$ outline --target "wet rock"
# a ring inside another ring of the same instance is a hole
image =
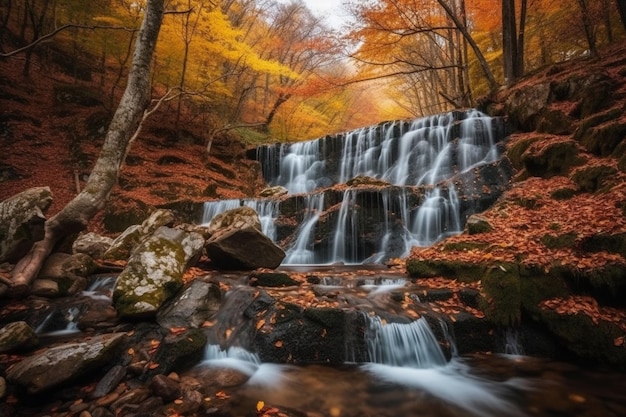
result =
[[[156,410],[159,410],[164,404],[163,400],[158,397],[149,397],[144,401],[140,404],[136,411],[137,414],[140,415],[145,412],[149,417],[154,417],[159,415]],[[166,413],[162,413],[166,415]]]
[[[150,389],[143,387],[139,387],[131,390],[123,394],[114,402],[110,405],[110,409],[115,410],[115,414],[117,415],[125,410],[136,410],[139,404],[146,400],[150,395]]]
[[[41,187],[27,190],[0,202],[0,263],[5,262],[15,263],[27,253],[35,242],[42,239],[44,235],[45,212],[52,203],[52,194],[49,187]]]
[[[163,328],[180,327],[187,327],[198,328],[215,314],[221,305],[222,297],[221,292],[218,286],[212,283],[207,283],[196,278],[173,299],[157,313],[157,321]]]
[[[113,358],[125,335],[123,332],[96,336],[85,341],[63,344],[42,351],[24,359],[7,370],[7,380],[24,388],[31,394],[39,393],[52,388],[64,382],[72,380],[89,372],[102,368]]]
[[[0,329],[0,353],[10,352],[18,349],[22,350],[34,347],[39,343],[38,338],[33,329],[24,321],[18,321],[7,325]]]
[[[159,375],[155,375],[152,379],[150,386],[154,394],[162,398],[165,402],[170,402],[177,398],[181,395],[181,391],[180,384],[172,379],[164,375],[160,374]]]
[[[203,355],[205,346],[207,341],[207,337],[201,329],[192,329],[177,335],[170,334],[164,338],[159,347],[152,360],[157,366],[146,371],[145,377],[149,378],[159,374],[166,374],[174,370],[199,362]]]
[[[215,232],[213,236],[207,241],[206,249],[211,261],[221,268],[233,270],[252,270],[260,268],[268,268],[272,269],[277,268],[285,257],[285,252],[279,247],[274,242],[255,227],[247,225],[242,228],[232,227],[225,228]]]
[[[257,212],[253,209],[247,206],[243,206],[238,208],[226,211],[215,216],[211,221],[208,227],[209,233],[213,235],[222,229],[226,229],[230,228],[237,229],[242,229],[248,226],[252,227],[262,232],[262,226]]]
[[[113,293],[113,303],[120,318],[143,317],[154,316],[161,306],[175,294],[183,286],[183,274],[190,260],[198,255],[205,240],[199,235],[165,227],[161,227],[134,252],[126,267],[118,277]]]
[[[50,298],[61,297],[61,292],[58,283],[52,280],[46,279],[37,279],[32,283],[31,293],[36,296],[41,297]]]
[[[103,254],[103,259],[120,260],[126,260],[131,254],[140,244],[144,240],[150,236],[161,227],[173,224],[174,220],[174,214],[169,210],[158,209],[154,212],[140,225],[135,225],[128,228],[117,238],[113,242],[110,248]]]
[[[110,248],[113,243],[113,239],[105,236],[101,236],[92,232],[80,234],[74,242],[72,248],[73,253],[81,253],[86,254],[95,259],[102,259],[107,250]]]
[[[103,397],[113,391],[124,378],[126,375],[126,368],[120,365],[117,365],[112,367],[98,383],[96,387],[92,393],[91,392],[91,397],[95,399]]]
[[[280,272],[273,272],[269,273],[263,272],[255,272],[250,275],[249,285],[253,286],[272,287],[279,287],[296,286],[301,284],[292,278],[289,274]]]

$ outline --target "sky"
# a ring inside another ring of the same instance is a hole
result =
[[[335,29],[340,29],[343,24],[345,23],[347,18],[346,13],[342,8],[341,1],[339,0],[303,0],[309,9],[317,16],[324,19],[325,23]],[[289,0],[279,0],[280,2],[285,3],[289,2]]]

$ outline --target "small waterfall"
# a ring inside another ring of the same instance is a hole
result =
[[[310,264],[315,263],[314,238],[315,227],[324,208],[324,193],[319,193],[306,196],[306,205],[307,209],[305,217],[297,230],[297,238],[295,244],[287,251],[284,263],[292,265],[297,264]]]
[[[63,336],[79,332],[76,321],[80,313],[80,309],[77,307],[70,307],[63,311],[54,311],[45,317],[43,321],[35,328],[35,333],[39,335],[54,336]]]
[[[503,349],[503,353],[507,355],[519,356],[523,356],[525,353],[523,346],[520,339],[521,339],[520,331],[516,329],[507,328],[504,332],[502,337]]]
[[[371,362],[386,365],[416,368],[429,368],[446,365],[446,360],[426,320],[421,318],[408,324],[392,323],[385,324],[379,317],[370,317],[368,322],[367,335],[368,354]]]
[[[436,188],[426,194],[425,200],[415,214],[415,218],[411,222],[411,234],[417,246],[428,246],[445,237],[462,231],[459,210],[459,201],[454,187],[450,186],[448,190],[448,196],[444,197],[441,189]]]

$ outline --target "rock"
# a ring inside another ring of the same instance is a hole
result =
[[[189,262],[199,255],[205,240],[199,235],[165,227],[161,227],[135,250],[126,267],[118,277],[113,292],[113,303],[120,318],[136,318],[154,316],[161,306],[174,295],[183,286],[183,274]]]
[[[164,338],[159,347],[152,360],[158,366],[152,369],[148,369],[145,377],[153,377],[158,374],[166,374],[174,370],[199,362],[204,353],[204,348],[207,342],[207,337],[201,329],[192,329],[177,335],[170,334]]]
[[[546,137],[545,140],[539,140],[531,144],[522,156],[522,163],[530,175],[545,178],[549,178],[558,175],[566,175],[572,167],[579,165],[583,162],[579,156],[579,147],[576,141],[569,139],[554,140],[554,138]]]
[[[259,231],[262,231],[262,226],[258,215],[255,210],[247,206],[243,206],[238,208],[226,211],[215,216],[211,221],[208,227],[208,231],[212,235],[218,232],[219,230],[229,228],[242,229],[247,226],[253,227]]]
[[[164,375],[160,374],[159,375],[155,375],[152,379],[150,386],[154,394],[162,398],[165,402],[170,402],[177,398],[181,395],[181,389],[179,383]]]
[[[97,399],[105,396],[113,391],[123,379],[126,375],[126,368],[120,365],[117,365],[112,367],[98,383],[95,389],[91,394],[91,398]]]
[[[50,255],[46,260],[38,276],[38,279],[45,279],[54,281],[58,284],[59,290],[58,296],[63,296],[72,295],[84,290],[86,286],[86,277],[95,271],[95,264],[92,258],[88,255],[80,253],[73,255],[58,252]]]
[[[351,187],[362,186],[360,185],[369,186],[381,187],[390,185],[388,182],[371,177],[367,176],[357,176],[347,181],[347,185]]]
[[[492,225],[489,222],[484,216],[475,214],[470,216],[467,220],[466,226],[468,234],[472,235],[477,234],[486,233],[492,231],[493,229]]]
[[[72,248],[73,253],[83,253],[88,255],[94,259],[102,259],[105,253],[111,246],[113,242],[113,239],[90,232],[89,233],[81,234],[74,242]]]
[[[174,221],[174,214],[169,210],[165,210],[159,209],[154,212],[140,225],[135,225],[130,227],[114,240],[110,248],[103,254],[103,259],[118,260],[126,260],[130,256],[134,249],[138,247],[142,241],[149,237],[158,229],[163,226],[171,225]]]
[[[0,400],[5,398],[4,397],[6,396],[7,390],[6,380],[2,377],[0,375]]]
[[[529,132],[535,130],[538,121],[542,113],[548,105],[551,95],[551,84],[547,81],[529,86],[526,85],[522,88],[516,89],[507,99],[505,104],[506,112],[509,116],[512,123],[521,130]]]
[[[268,273],[260,272],[256,272],[251,275],[249,281],[249,285],[253,286],[272,287],[277,287],[296,286],[300,284],[299,282],[291,278],[289,274],[280,272],[272,272]]]
[[[89,372],[100,369],[108,364],[114,358],[125,335],[123,332],[94,336],[85,341],[62,344],[42,351],[32,356],[27,357],[7,370],[6,375],[9,382],[22,386],[31,394],[37,394],[84,375]]]
[[[0,203],[0,263],[7,262],[15,263],[27,253],[35,242],[42,239],[44,235],[45,212],[52,203],[52,194],[49,187],[39,187],[30,189],[9,198]]]
[[[138,387],[127,392],[123,394],[114,402],[110,406],[111,409],[116,411],[116,415],[120,415],[119,411],[127,406],[131,405],[132,406],[140,404],[150,396],[150,389],[143,387]]]
[[[289,194],[288,193],[288,191],[285,187],[281,186],[273,186],[275,187],[270,187],[266,188],[259,193],[259,197],[278,197]]]
[[[218,286],[212,283],[207,283],[197,279],[192,282],[172,300],[157,313],[157,321],[163,328],[180,327],[185,327],[198,328],[206,321],[210,319],[218,310],[221,304],[222,298],[221,292]]]
[[[62,295],[59,286],[58,282],[48,279],[37,279],[33,282],[31,290],[31,294],[39,297],[52,298],[60,297]]]
[[[206,248],[208,254],[214,264],[221,268],[236,270],[252,270],[260,268],[268,268],[272,269],[277,268],[285,257],[285,252],[270,239],[254,226],[247,225],[242,228],[232,227],[225,228],[218,231],[207,241]]]
[[[19,322],[9,323],[0,330],[0,353],[10,352],[18,349],[22,350],[31,348],[37,346],[38,342],[38,338],[33,329],[24,321],[17,321]]]

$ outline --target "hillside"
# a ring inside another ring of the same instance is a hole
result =
[[[0,201],[28,188],[49,185],[55,198],[47,215],[54,215],[77,194],[77,188],[83,186],[98,154],[110,116],[105,107],[106,88],[95,82],[78,81],[62,73],[40,69],[27,78],[22,77],[20,60],[0,61],[0,143]],[[258,163],[245,159],[245,145],[234,136],[226,134],[216,137],[211,148],[211,156],[206,153],[207,128],[192,120],[190,115],[184,114],[184,130],[177,136],[174,130],[174,112],[165,105],[145,122],[142,132],[132,146],[107,210],[93,221],[90,228],[102,232],[116,232],[144,218],[153,208],[181,200],[199,202],[215,199],[252,196],[263,186]]]

